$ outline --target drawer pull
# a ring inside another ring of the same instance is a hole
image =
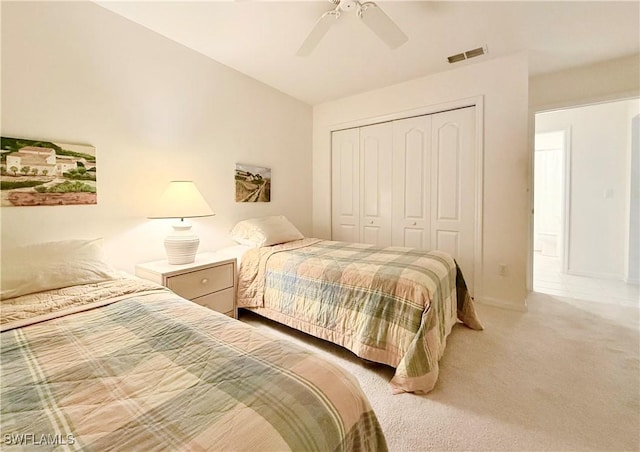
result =
[[[207,278],[203,278],[201,281],[202,284],[205,285],[208,283],[208,279]]]

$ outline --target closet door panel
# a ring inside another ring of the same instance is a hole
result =
[[[381,154],[385,151],[380,148],[381,144],[379,138],[369,136],[364,138],[362,158],[362,176],[363,216],[373,218],[380,216],[380,202],[382,194],[380,192],[380,162],[382,158]]]
[[[430,115],[394,121],[393,162],[392,242],[394,246],[402,246],[429,249],[431,241],[429,223],[430,213],[430,176],[431,120]]]
[[[417,228],[405,227],[403,233],[402,239],[399,243],[394,243],[394,246],[402,246],[406,247],[413,248],[427,249],[428,237],[427,232],[429,231],[425,228]]]
[[[461,139],[460,134],[464,132],[460,130],[460,124],[447,122],[438,129],[438,142],[435,147],[434,176],[436,199],[436,217],[438,221],[460,221],[460,205],[461,187],[462,183],[460,179],[461,166],[463,163],[461,160]]]
[[[373,244],[377,246],[388,246],[380,244],[382,240],[380,236],[381,228],[377,226],[369,225],[364,225],[362,228],[362,236],[361,241],[362,243]]]
[[[360,152],[359,135],[359,128],[332,132],[332,240],[355,242],[359,242],[359,220],[360,216],[359,183],[359,156]]]
[[[448,252],[458,261],[468,286],[472,292],[474,274],[475,208],[475,107],[470,107],[432,115],[431,198],[431,226],[432,248]]]
[[[360,128],[360,190],[361,214],[360,225],[361,231],[360,236],[361,242],[381,246],[391,246],[391,236],[392,174],[390,170],[392,163],[393,123],[383,123]]]
[[[437,243],[437,249],[448,253],[455,257],[460,256],[461,252],[459,245],[460,241],[460,233],[457,231],[442,230],[438,230],[437,233],[435,242]]]

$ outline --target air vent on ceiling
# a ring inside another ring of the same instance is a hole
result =
[[[469,50],[462,53],[457,54],[447,57],[449,63],[453,63],[479,56],[484,55],[488,52],[487,46],[483,46],[478,48]]]
[[[460,53],[455,55],[450,56],[447,58],[449,63],[454,63],[456,62],[465,60],[466,58],[464,53]]]

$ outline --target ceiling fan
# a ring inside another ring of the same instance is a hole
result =
[[[405,43],[409,39],[400,29],[382,10],[377,4],[371,1],[362,2],[358,0],[327,0],[336,5],[335,8],[322,14],[305,40],[295,55],[302,56],[307,56],[312,52],[329,29],[340,16],[342,12],[348,12],[356,9],[358,17],[384,42],[391,48],[394,49]]]

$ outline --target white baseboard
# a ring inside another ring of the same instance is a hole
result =
[[[640,279],[636,278],[626,278],[625,281],[625,283],[632,285],[640,285]]]
[[[510,310],[520,312],[527,312],[527,300],[525,299],[522,304],[516,304],[510,301],[489,297],[484,297],[476,302],[478,303]]]
[[[569,270],[568,269],[567,274],[575,276],[579,276],[584,277],[600,279],[614,280],[623,281],[624,279],[623,275],[619,274],[602,273],[594,272],[589,272]]]

